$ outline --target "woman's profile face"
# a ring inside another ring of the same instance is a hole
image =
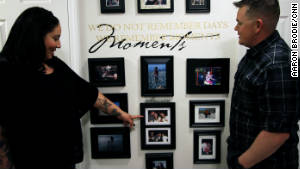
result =
[[[46,34],[44,40],[46,51],[46,60],[51,59],[54,55],[55,50],[56,52],[56,48],[60,48],[61,46],[60,42],[61,30],[61,26],[58,24],[52,31]]]

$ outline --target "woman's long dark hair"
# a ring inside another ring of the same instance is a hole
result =
[[[46,50],[44,41],[45,35],[53,30],[59,24],[59,20],[49,11],[45,9],[38,7],[31,7],[22,12],[13,25],[7,40],[1,52],[1,56],[6,58],[10,63],[30,70],[39,71],[43,70],[42,64],[45,60],[46,56]]]

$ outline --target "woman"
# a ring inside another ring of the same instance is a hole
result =
[[[61,29],[58,19],[49,11],[39,7],[33,7],[24,11],[17,19],[11,29],[11,31],[0,55],[0,77],[2,78],[0,86],[0,106],[1,112],[0,119],[0,123],[6,130],[8,142],[11,149],[12,159],[16,169],[31,168],[47,168],[51,169],[56,168],[69,169],[74,168],[75,164],[82,161],[83,157],[80,118],[93,106],[109,114],[115,115],[129,125],[133,127],[133,119],[142,117],[138,115],[130,115],[123,111],[100,93],[97,89],[81,78],[76,74],[62,61],[54,55],[55,50],[61,47],[60,41]]]

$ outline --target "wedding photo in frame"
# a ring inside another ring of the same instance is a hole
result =
[[[224,126],[225,106],[225,100],[206,100],[208,101],[200,100],[192,100],[194,101],[190,101],[190,106],[189,104],[190,110],[190,127],[222,127]]]
[[[206,131],[194,131],[194,164],[205,164],[220,163],[220,131],[216,130],[208,130]]]
[[[90,129],[91,135],[91,148],[92,158],[95,159],[99,159],[118,158],[131,158],[130,137],[130,132],[128,127],[95,127]]]
[[[206,13],[210,12],[210,0],[186,0],[186,12],[189,13]]]
[[[228,58],[217,58],[213,59],[187,59],[187,89],[186,89],[188,94],[199,94],[203,93],[207,94],[220,93],[228,93],[229,91],[229,71],[230,59]]]
[[[175,103],[171,102],[172,103],[140,103],[140,111],[144,118],[141,118],[141,143],[142,149],[175,149],[176,145],[175,128]]]
[[[124,122],[115,116],[111,115],[109,115],[95,108],[92,108],[90,111],[90,116],[91,124],[113,124],[118,123],[122,124]],[[128,112],[128,94],[126,93],[104,93],[102,94],[126,112]]]
[[[173,153],[146,153],[145,157],[146,159],[146,169],[173,169]]]
[[[173,61],[173,56],[141,56],[141,95],[144,96],[174,96],[174,82]]]
[[[100,0],[101,8],[101,13],[124,13],[125,11],[125,0]]]
[[[138,8],[138,13],[161,13],[168,12],[172,13],[174,10],[174,0],[137,0]]]
[[[88,60],[89,76],[90,82],[97,87],[106,87],[121,86],[125,86],[125,75],[124,58],[89,58]]]

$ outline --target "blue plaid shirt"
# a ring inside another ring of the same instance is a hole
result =
[[[228,165],[235,165],[230,163],[249,148],[259,133],[263,130],[271,132],[285,132],[290,133],[290,138],[273,154],[252,168],[283,169],[290,168],[298,169],[298,152],[297,148],[298,138],[297,133],[298,129],[299,103],[299,79],[290,77],[290,49],[276,30],[272,35],[265,40],[254,47],[249,49],[238,65],[238,69],[235,75],[235,82],[232,97],[230,119],[230,135],[227,140],[228,144]]]

